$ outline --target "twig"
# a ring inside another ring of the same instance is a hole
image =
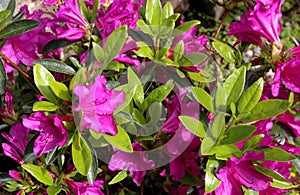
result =
[[[4,53],[0,52],[0,56],[1,56],[3,60],[5,60],[8,64],[9,65],[18,71],[30,86],[37,94],[40,94],[39,90],[37,89],[33,83],[34,81],[31,77],[18,66],[5,55]]]
[[[227,10],[226,8],[222,16],[222,19],[218,27],[218,29],[217,29],[214,37],[217,38],[220,32],[221,28],[222,28],[226,18],[229,12],[228,8]]]

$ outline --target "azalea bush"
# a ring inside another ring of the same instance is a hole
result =
[[[158,0],[139,1],[129,0],[44,0],[42,6],[31,13],[26,5],[15,11],[15,0],[1,0],[0,5],[0,89],[1,101],[0,124],[2,148],[0,158],[1,162],[0,183],[3,190],[17,194],[90,194],[231,194],[295,194],[299,193],[300,149],[300,109],[299,94],[300,48],[295,37],[290,37],[287,28],[281,25],[281,8],[290,4],[281,0],[211,1],[225,10],[221,20],[215,24],[212,34],[199,20],[182,20],[179,13],[175,13],[170,1],[163,4]],[[194,15],[190,11],[189,18]]]

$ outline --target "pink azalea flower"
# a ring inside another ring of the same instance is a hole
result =
[[[41,18],[44,13],[40,10],[36,11],[32,14],[29,13],[27,6],[23,6],[20,11],[24,11],[24,16],[28,19],[33,19],[37,20],[41,22],[40,26],[30,31],[20,35],[11,37],[7,39],[7,43],[0,50],[2,52],[13,62],[18,65],[20,61],[27,66],[30,66],[31,63],[36,60],[39,59],[39,55],[42,54],[42,50],[46,43],[54,37],[50,32],[46,32],[46,27],[49,21],[49,18]],[[10,67],[8,63],[4,61],[4,65],[7,73],[11,73],[14,69]]]
[[[52,6],[58,3],[60,0],[44,0],[43,3],[43,5],[48,6]]]
[[[146,170],[144,170],[144,167],[154,167],[154,163],[152,160],[148,160],[143,154],[142,152],[136,153],[129,153],[118,150],[117,150],[115,154],[112,157],[110,161],[108,166],[110,170],[114,171],[118,170],[122,170],[128,168],[129,171],[133,178],[133,181],[137,184],[141,184],[142,180],[146,173]],[[142,151],[142,147],[141,147],[139,142],[136,142],[132,144],[134,150],[137,151]]]
[[[75,195],[104,195],[104,194],[100,189],[103,185],[104,182],[99,180],[95,180],[93,184],[91,185],[90,186],[88,182],[75,182],[71,180],[66,180],[66,182],[70,187],[74,194]]]
[[[201,176],[200,175],[200,169],[198,163],[197,165],[197,160],[198,160],[200,156],[199,155],[200,139],[197,137],[195,137],[192,142],[188,147],[181,155],[171,162],[170,163],[170,174],[172,177],[173,181],[178,181],[184,176],[187,171],[197,177]]]
[[[228,194],[241,195],[243,194],[242,189],[242,185],[246,187],[247,189],[251,189],[257,191],[261,191],[267,189],[272,179],[264,175],[256,170],[251,160],[264,160],[264,156],[263,152],[259,153],[252,152],[248,152],[240,159],[233,157],[226,162],[226,166],[221,168],[217,174],[217,176],[222,182],[219,187],[214,191],[218,195]]]
[[[230,26],[229,35],[234,35],[242,42],[246,42],[258,45],[262,45],[262,37],[268,40],[272,43],[277,42],[279,43],[280,41],[279,35],[281,30],[281,26],[279,23],[281,16],[280,8],[284,0],[270,0],[260,1],[256,0],[256,4],[253,10],[252,9],[242,16],[240,22],[233,22]]]
[[[66,142],[68,138],[68,133],[66,128],[62,122],[63,121],[68,121],[68,117],[60,116],[55,114],[51,116],[46,116],[44,112],[37,112],[32,115],[23,119],[23,125],[28,128],[34,130],[39,131],[40,133],[34,144],[34,153],[39,157],[43,154],[51,151],[57,146],[63,146]]]
[[[18,180],[22,180],[24,178],[22,176],[18,171],[14,170],[9,170],[9,176],[14,179]]]
[[[85,35],[86,31],[86,29],[89,25],[89,24],[84,18],[81,13],[78,3],[78,0],[64,0],[65,4],[60,6],[59,10],[56,14],[56,21],[59,22],[63,22],[65,23],[64,27],[59,24],[54,24],[52,28],[53,32],[55,32],[57,36],[58,39],[64,39],[73,41],[81,38]]]
[[[133,28],[135,27],[139,17],[138,8],[142,5],[142,1],[140,0],[137,3],[133,0],[114,0],[109,6],[105,12],[105,13],[101,10],[99,10],[99,13],[98,22],[96,26],[101,32],[102,39],[107,37],[116,29],[121,26],[125,25],[129,28]]]
[[[76,85],[73,90],[73,93],[78,96],[79,101],[78,106],[74,107],[74,111],[78,111],[82,110],[82,129],[87,128],[91,129],[99,133],[107,133],[113,135],[117,135],[117,128],[112,115],[114,111],[119,105],[123,103],[125,95],[123,91],[109,90],[106,89],[106,80],[104,76],[99,75],[95,78],[95,82],[93,84],[85,85]]]
[[[7,141],[11,144],[3,143],[2,144],[2,145],[4,152],[5,155],[10,157],[16,161],[20,164],[23,164],[24,162],[22,158],[20,157],[24,155],[25,148],[29,141],[28,134],[29,136],[29,130],[21,125],[20,123],[17,124],[11,127],[10,132],[11,137],[5,133],[1,133],[2,136],[7,139]]]

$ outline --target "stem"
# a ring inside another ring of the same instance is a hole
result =
[[[2,57],[2,59],[6,61],[8,64],[9,65],[18,71],[30,86],[37,94],[41,94],[40,93],[33,83],[34,81],[31,77],[18,66],[7,57],[4,53],[0,52],[0,57]]]
[[[105,182],[106,195],[109,195],[110,194],[107,182]]]
[[[217,29],[215,34],[215,38],[217,38],[220,32],[221,28],[222,28],[226,18],[229,12],[229,10],[227,9],[225,9],[224,13],[223,13],[221,22],[218,27],[218,29]]]

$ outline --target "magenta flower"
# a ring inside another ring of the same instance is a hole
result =
[[[85,35],[87,27],[89,26],[89,24],[84,18],[81,13],[78,3],[78,0],[64,0],[65,4],[60,6],[59,10],[56,14],[56,18],[57,22],[63,22],[66,24],[63,26],[59,24],[54,24],[52,27],[53,32],[56,34],[58,39],[64,39],[73,41],[81,38]]]
[[[23,125],[29,129],[39,131],[40,133],[36,140],[35,139],[34,148],[34,153],[39,157],[43,154],[51,151],[57,146],[63,146],[66,142],[68,138],[68,133],[66,128],[62,122],[64,121],[68,121],[68,117],[56,115],[56,114],[50,116],[46,116],[44,112],[37,112],[32,115],[23,119]]]
[[[188,147],[181,155],[171,162],[170,163],[170,174],[172,177],[173,181],[178,181],[184,176],[187,171],[197,177],[201,176],[200,175],[200,169],[198,163],[197,165],[197,160],[198,160],[200,156],[199,155],[200,139],[197,137],[195,137],[192,142]]]
[[[43,5],[48,6],[52,6],[58,3],[60,0],[43,0]]]
[[[152,160],[148,160],[143,154],[143,152],[135,153],[129,153],[118,150],[117,150],[111,159],[108,166],[110,170],[114,171],[118,170],[122,170],[128,168],[129,171],[133,178],[133,181],[137,184],[141,184],[142,180],[146,173],[145,167],[154,167],[154,163]],[[141,147],[139,142],[136,142],[132,144],[134,150],[137,151],[142,151],[142,147]]]
[[[142,1],[140,0],[137,3],[133,0],[114,0],[109,6],[105,12],[105,13],[101,10],[99,10],[99,13],[98,22],[96,26],[100,31],[103,39],[107,37],[116,29],[121,26],[125,25],[129,28],[133,28],[135,27],[139,17],[138,8],[142,5]]]
[[[0,50],[2,52],[13,62],[18,65],[20,61],[27,66],[30,66],[31,63],[36,60],[39,59],[39,55],[42,54],[42,50],[43,48],[49,40],[53,39],[54,36],[50,33],[46,31],[46,27],[49,22],[49,18],[41,18],[44,13],[40,10],[36,11],[32,14],[29,13],[27,6],[23,6],[20,11],[24,11],[24,16],[28,19],[33,19],[37,20],[41,22],[40,26],[30,31],[20,35],[11,37],[7,39],[7,43]],[[14,69],[11,67],[4,61],[5,68],[7,73],[11,73]]]
[[[242,16],[240,22],[233,22],[230,26],[229,35],[234,35],[242,42],[246,42],[258,45],[262,45],[262,37],[268,40],[272,43],[277,42],[279,43],[280,41],[279,35],[281,30],[281,26],[279,23],[281,16],[280,8],[284,0],[272,0],[260,1],[256,0],[256,4],[253,10],[252,9]]]
[[[264,160],[264,156],[263,152],[259,153],[252,152],[248,152],[240,159],[233,157],[226,162],[226,166],[221,168],[217,174],[217,176],[222,182],[218,188],[215,191],[216,194],[227,194],[242,195],[242,185],[246,187],[247,189],[251,189],[257,191],[261,191],[267,189],[272,179],[264,175],[256,170],[251,160]]]
[[[112,115],[114,111],[119,105],[123,103],[125,95],[123,91],[109,90],[106,89],[106,80],[104,76],[99,75],[95,78],[95,82],[93,84],[85,85],[76,85],[73,90],[73,93],[78,96],[79,101],[78,106],[73,108],[75,112],[82,110],[82,129],[87,128],[91,129],[98,133],[107,133],[113,135],[117,135],[117,128]]]
[[[29,130],[26,128],[22,126],[23,125],[19,123],[11,127],[10,132],[11,137],[5,133],[0,134],[5,138],[7,139],[7,141],[11,144],[3,143],[2,144],[2,145],[4,152],[5,155],[10,157],[16,161],[20,164],[23,164],[24,162],[21,156],[23,156],[27,143],[28,145],[29,140],[28,136],[29,134]]]
[[[74,194],[75,195],[104,195],[104,194],[100,189],[103,185],[104,182],[99,180],[95,180],[93,184],[91,185],[88,184],[88,182],[75,182],[71,180],[66,180],[66,182],[70,187]]]
[[[18,171],[14,170],[9,170],[9,176],[14,179],[18,180],[22,180],[24,178],[22,176]]]

